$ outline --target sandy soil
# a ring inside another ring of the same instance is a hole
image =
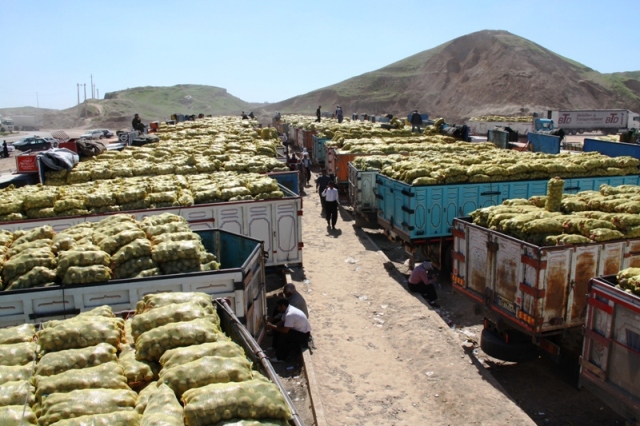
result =
[[[318,384],[318,392],[327,425],[386,425],[535,424],[506,394],[504,390],[468,350],[463,349],[460,338],[420,296],[414,296],[406,291],[403,277],[362,231],[347,212],[343,211],[335,232],[327,230],[326,221],[320,215],[320,205],[316,193],[304,197],[303,230],[305,247],[304,267],[293,272],[292,277],[308,303],[316,348],[311,356]]]

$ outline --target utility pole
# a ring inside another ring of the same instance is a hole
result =
[[[99,91],[96,87],[96,98],[99,99],[100,99],[99,95]]]
[[[90,75],[91,81],[91,97],[93,100],[94,96],[94,87],[93,83],[92,74]]]
[[[37,108],[39,108],[39,97],[38,92],[36,92],[37,102]]]
[[[84,88],[84,101],[86,102],[87,97],[86,96],[86,84],[87,83],[83,84]]]
[[[79,92],[80,83],[77,83],[77,103],[79,106],[80,102],[80,90]]]

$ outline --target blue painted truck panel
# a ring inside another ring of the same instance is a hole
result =
[[[288,189],[297,195],[299,195],[299,176],[298,171],[290,171],[288,172],[273,172],[266,174],[270,177],[274,179],[281,185]]]
[[[528,142],[533,145],[533,152],[539,152],[553,154],[558,154],[560,151],[560,138],[557,136],[540,133],[529,132],[527,135]]]
[[[640,145],[631,143],[607,141],[585,138],[583,144],[583,152],[598,152],[611,157],[624,156],[630,156],[636,158],[640,158]]]
[[[317,164],[324,164],[325,160],[325,151],[324,146],[325,142],[331,140],[327,138],[320,138],[313,134],[312,153],[312,161]]]
[[[451,227],[454,218],[466,216],[471,212],[479,208],[500,204],[507,199],[526,198],[537,195],[546,195],[548,180],[515,181],[488,183],[471,183],[440,185],[412,186],[403,182],[378,174],[376,181],[378,220],[381,225],[396,229],[410,240],[417,240],[428,238],[447,237],[451,235]],[[640,176],[636,175],[627,176],[597,177],[566,179],[565,193],[574,193],[587,190],[598,190],[601,184],[608,184],[614,186],[625,184],[639,185]]]

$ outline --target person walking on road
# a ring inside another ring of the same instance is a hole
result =
[[[302,159],[301,159],[297,165],[297,166],[299,177],[299,192],[302,193],[307,185],[307,172]]]
[[[316,118],[315,122],[321,122],[321,106],[319,106],[316,111]]]
[[[414,268],[408,280],[408,287],[410,292],[415,292],[420,293],[431,306],[435,307],[439,307],[437,301],[438,297],[435,288],[435,275],[433,267],[430,261],[425,260],[419,265]]]
[[[300,352],[302,348],[308,344],[310,338],[311,328],[310,324],[304,312],[290,304],[289,300],[285,298],[281,298],[276,301],[276,308],[278,312],[282,314],[282,319],[277,323],[267,323],[266,328],[274,332],[273,340],[273,344],[276,354],[276,358],[270,359],[271,362],[281,362],[286,360],[291,350]]]
[[[322,209],[322,213],[326,215],[326,202],[325,197],[323,194],[331,179],[327,174],[326,169],[322,169],[321,174],[316,180],[316,192],[320,193],[320,198]]]
[[[326,189],[322,193],[325,197],[326,212],[326,216],[328,227],[334,230],[337,228],[335,226],[337,222],[339,196],[338,191],[334,186],[334,182],[330,181]]]
[[[4,140],[2,145],[3,153],[3,157],[5,158],[9,158],[9,154],[8,147],[6,140]]]
[[[309,182],[311,179],[311,160],[310,160],[307,152],[303,152],[303,157],[301,161],[303,165],[306,176],[306,182]]]
[[[412,125],[412,133],[416,131],[416,127],[417,128],[417,132],[420,133],[422,132],[421,127],[423,123],[421,115],[418,112],[418,110],[414,110],[410,120]]]

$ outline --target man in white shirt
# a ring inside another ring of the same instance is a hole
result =
[[[282,315],[282,320],[277,324],[267,323],[266,328],[275,332],[273,338],[273,346],[276,352],[276,358],[270,361],[274,362],[282,361],[286,360],[291,350],[299,352],[304,345],[307,345],[310,337],[311,327],[306,315],[299,309],[289,304],[289,300],[282,298],[276,301],[276,308]]]
[[[328,227],[330,227],[335,230],[335,226],[337,222],[338,208],[338,204],[339,196],[338,191],[335,187],[333,182],[330,181],[326,189],[322,192],[322,196],[325,197],[325,207],[327,223]]]

